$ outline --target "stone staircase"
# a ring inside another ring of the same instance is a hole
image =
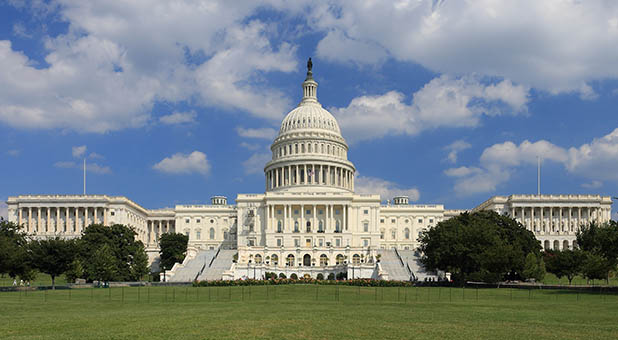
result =
[[[433,272],[426,271],[421,262],[420,261],[420,255],[414,250],[398,250],[399,255],[404,263],[404,265],[408,265],[412,273],[414,278],[418,281],[425,281],[426,277],[428,280],[429,278],[437,280],[438,276],[437,273]]]
[[[380,260],[380,264],[382,268],[388,275],[388,280],[404,281],[408,281],[411,279],[410,274],[397,255],[396,250],[380,250],[377,252],[381,255]]]
[[[232,266],[234,257],[238,251],[234,249],[221,249],[210,265],[207,263],[202,273],[198,276],[197,281],[206,281],[221,280],[224,272],[229,270]]]
[[[183,260],[183,266],[178,268],[173,276],[169,278],[168,282],[190,282],[194,281],[204,266],[208,266],[211,261],[216,255],[217,250],[207,250],[198,252],[195,258],[189,260],[185,263]]]

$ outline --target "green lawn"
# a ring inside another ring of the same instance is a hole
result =
[[[604,293],[581,293],[550,290],[417,288],[381,288],[304,285],[282,286],[222,287],[163,287],[78,289],[49,291],[10,292],[0,293],[0,339],[69,339],[73,338],[114,339],[407,339],[609,339],[618,334],[618,296]]]

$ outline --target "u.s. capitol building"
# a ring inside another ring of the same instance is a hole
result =
[[[25,227],[28,234],[34,237],[78,237],[85,227],[93,223],[108,225],[118,223],[132,226],[145,245],[152,262],[158,255],[158,239],[162,233],[173,232],[189,235],[189,248],[186,260],[166,273],[167,279],[174,281],[243,278],[261,278],[265,272],[271,272],[315,277],[346,272],[348,277],[408,280],[438,275],[422,271],[416,253],[418,234],[439,222],[459,214],[462,210],[445,210],[442,204],[409,204],[406,196],[396,197],[384,205],[379,195],[356,194],[354,190],[355,166],[347,157],[349,149],[336,120],[317,100],[317,85],[310,67],[302,84],[303,96],[299,105],[287,114],[271,147],[272,158],[265,166],[265,192],[260,194],[238,194],[235,205],[229,205],[225,197],[213,196],[209,205],[178,205],[173,208],[153,210],[144,208],[127,198],[102,195],[25,195],[8,198],[8,219]],[[513,217],[534,233],[546,249],[563,249],[573,247],[578,226],[592,221],[605,222],[611,218],[611,198],[597,195],[513,195],[493,197],[472,210],[493,210]]]

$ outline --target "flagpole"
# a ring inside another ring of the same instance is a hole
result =
[[[83,194],[85,197],[86,193],[86,160],[84,157],[83,164]]]

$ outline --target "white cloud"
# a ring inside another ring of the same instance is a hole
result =
[[[522,165],[536,165],[538,155],[545,162],[554,162],[562,165],[570,173],[592,181],[581,185],[589,189],[596,189],[602,187],[602,180],[618,181],[618,174],[615,170],[618,166],[618,127],[610,133],[587,144],[567,149],[542,140],[536,142],[524,141],[518,145],[509,141],[491,146],[485,149],[480,158],[480,163],[478,167],[463,167],[447,169],[444,174],[455,179],[455,192],[460,195],[466,195],[493,191],[500,185],[509,180],[514,172]]]
[[[56,129],[98,133],[144,126],[151,118],[150,111],[155,101],[181,102],[188,99],[199,105],[244,111],[256,116],[278,119],[290,104],[286,97],[263,80],[263,74],[270,72],[290,72],[296,68],[295,46],[285,42],[273,44],[272,35],[277,33],[273,27],[257,20],[245,21],[256,9],[270,5],[252,1],[213,1],[205,2],[183,1],[154,3],[146,2],[61,0],[51,9],[59,11],[53,14],[68,23],[68,33],[45,40],[47,68],[34,68],[35,61],[11,47],[11,41],[0,40],[0,83],[5,84],[0,91],[0,121],[14,127],[29,129]]]
[[[192,111],[190,112],[174,112],[171,114],[159,117],[159,120],[161,123],[169,125],[190,124],[195,123],[196,113]]]
[[[78,158],[82,157],[85,153],[87,149],[87,146],[85,145],[81,145],[83,146],[76,146],[72,147],[72,153],[73,157]]]
[[[463,140],[457,140],[443,148],[447,151],[448,151],[447,160],[452,163],[456,163],[457,161],[457,156],[459,152],[470,148],[471,144]]]
[[[18,23],[13,24],[12,30],[14,35],[23,38],[32,38],[32,35],[28,33],[28,32],[24,24],[20,22],[16,22]]]
[[[104,159],[106,158],[102,155],[95,152],[91,152],[93,153],[90,153],[88,157],[91,159]]]
[[[346,0],[333,3],[316,5],[311,10],[314,26],[328,33],[318,45],[318,54],[323,57],[344,62],[375,63],[378,59],[371,55],[388,55],[398,60],[417,63],[439,73],[458,74],[475,74],[500,77],[553,93],[572,91],[580,92],[583,97],[595,96],[586,85],[591,81],[618,77],[618,7],[618,3],[610,1],[538,0],[503,1],[486,0],[472,1],[442,1],[430,0],[383,2]]]
[[[411,104],[405,103],[405,97],[401,92],[391,91],[383,95],[358,97],[353,99],[346,108],[330,108],[338,120],[345,136],[351,142],[380,138],[387,135],[415,135],[427,129],[443,127],[473,127],[479,124],[482,115],[520,114],[527,112],[528,89],[519,85],[513,85],[508,79],[495,84],[486,85],[474,77],[454,78],[444,75],[432,80],[413,95]]]
[[[109,174],[112,172],[110,166],[103,166],[96,163],[90,163],[86,162],[86,170],[88,173],[105,174]],[[54,162],[54,167],[58,168],[69,169],[83,169],[83,163],[77,163],[73,161],[60,161],[55,163]]]
[[[396,196],[402,196],[400,195],[408,196],[410,201],[417,201],[420,197],[420,193],[417,188],[402,188],[397,184],[380,178],[357,175],[355,178],[355,192],[361,194],[379,194],[382,200],[389,200]]]
[[[153,166],[154,169],[164,173],[175,174],[185,174],[198,173],[206,176],[210,170],[210,165],[205,154],[199,151],[194,151],[189,154],[177,153],[169,157],[165,158]]]
[[[254,138],[272,140],[276,137],[277,133],[276,129],[270,128],[256,128],[258,129],[238,127],[237,126],[236,130],[239,136],[247,138]]]
[[[261,146],[259,144],[255,144],[243,142],[241,142],[240,145],[242,147],[252,151],[258,150]]]
[[[265,164],[272,159],[271,154],[267,153],[254,153],[249,159],[245,160],[242,164],[245,170],[245,174],[263,174]]]

